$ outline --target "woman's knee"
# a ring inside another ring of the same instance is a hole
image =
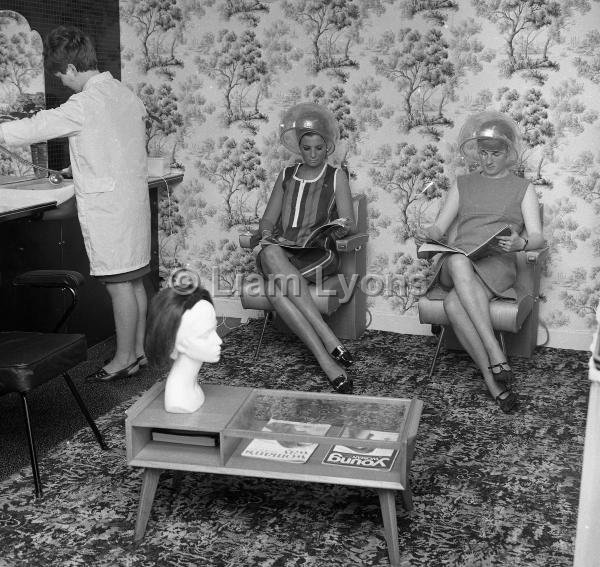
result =
[[[452,254],[447,260],[447,273],[450,277],[456,286],[457,281],[462,282],[472,282],[476,279],[477,275],[470,260],[465,256],[461,254]]]
[[[262,267],[271,272],[286,258],[282,250],[279,246],[271,245],[262,249],[260,253],[260,262]]]
[[[455,313],[461,308],[460,300],[455,292],[453,291],[449,292],[443,300],[443,304],[446,314],[450,317]]]

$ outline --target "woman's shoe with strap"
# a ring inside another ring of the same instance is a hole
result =
[[[506,361],[488,366],[488,368],[492,373],[494,380],[507,386],[512,384],[515,380],[512,370]],[[499,369],[499,372],[494,372],[494,369]]]
[[[507,388],[501,392],[494,398],[500,408],[504,413],[511,413],[517,407],[519,402],[519,398],[517,394],[513,391]]]

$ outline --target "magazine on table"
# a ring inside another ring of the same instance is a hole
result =
[[[318,245],[325,238],[339,229],[340,228],[348,228],[348,219],[342,218],[337,218],[314,229],[305,240],[303,244],[301,245],[280,237],[273,236],[261,239],[259,243],[263,246],[270,244],[276,244],[288,248],[309,248]]]
[[[323,460],[323,464],[328,464],[341,466],[375,470],[391,470],[397,456],[398,450],[390,448],[380,448],[368,446],[338,444],[331,447]],[[341,437],[350,437],[354,439],[362,439],[388,441],[397,441],[399,437],[399,433],[393,432],[388,432],[366,429],[357,429],[346,427],[342,432]]]
[[[257,439],[252,440],[242,452],[242,456],[247,457],[281,461],[293,463],[305,463],[310,457],[318,445],[318,443],[265,439]],[[262,430],[266,431],[307,435],[325,435],[330,428],[329,424],[299,422],[274,419],[270,419]]]
[[[471,250],[464,250],[431,238],[430,241],[426,242],[419,247],[417,253],[417,258],[427,258],[433,253],[438,253],[451,252],[463,254],[472,260],[476,260],[492,253],[503,253],[504,251],[499,247],[496,239],[500,236],[510,236],[511,232],[511,228],[508,224],[492,235],[480,244]]]

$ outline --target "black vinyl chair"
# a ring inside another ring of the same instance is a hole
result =
[[[77,304],[77,291],[84,280],[80,273],[67,270],[34,270],[20,275],[12,282],[16,285],[34,288],[53,288],[64,290],[70,294],[71,301],[52,333],[46,333],[23,331],[8,331],[0,332],[0,396],[14,392],[20,394],[23,408],[36,497],[42,497],[42,488],[36,450],[31,425],[30,410],[27,399],[27,393],[62,374],[66,382],[102,449],[109,449],[68,373],[74,367],[87,359],[87,343],[84,335],[55,332],[62,326]]]

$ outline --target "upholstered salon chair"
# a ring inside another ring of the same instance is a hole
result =
[[[102,449],[108,448],[77,389],[68,373],[76,365],[87,359],[87,348],[85,336],[81,334],[70,334],[53,332],[4,331],[0,333],[0,395],[19,393],[22,403],[36,497],[43,496],[36,450],[32,431],[30,412],[27,396],[30,391],[62,374],[66,382]],[[13,281],[15,285],[31,288],[53,288],[66,291],[70,297],[70,303],[57,325],[55,331],[63,324],[77,303],[77,289],[85,281],[79,272],[65,270],[34,270],[20,275]]]
[[[517,253],[517,279],[513,287],[517,296],[517,300],[505,300],[497,299],[490,302],[490,312],[493,328],[497,332],[500,343],[506,355],[530,357],[537,344],[537,337],[541,272],[548,249],[522,251]],[[418,307],[419,319],[421,323],[440,327],[435,353],[430,367],[429,378],[433,375],[438,356],[443,342],[448,349],[462,349],[452,330],[444,309],[443,302],[446,292],[437,287],[428,296],[419,298]]]
[[[323,292],[318,291],[315,284],[309,284],[310,292],[320,312],[335,334],[341,339],[356,339],[362,335],[366,327],[366,296],[360,285],[366,272],[366,245],[368,240],[367,225],[366,196],[360,194],[353,196],[354,213],[357,224],[357,233],[337,240],[336,245],[340,255],[341,266],[338,274],[323,279],[322,287]],[[257,278],[244,282],[240,291],[240,297],[243,308],[263,311],[265,315],[263,325],[254,356],[258,357],[267,323],[271,318],[280,329],[286,331],[287,327],[282,321],[278,321],[265,292],[263,280]],[[240,246],[244,248],[253,248],[258,239],[255,235],[240,235]],[[352,293],[345,293],[349,286]]]

